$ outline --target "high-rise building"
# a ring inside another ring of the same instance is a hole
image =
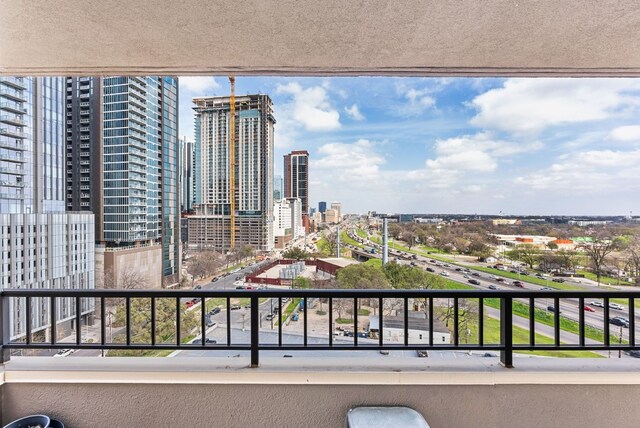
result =
[[[94,215],[90,213],[65,212],[65,80],[58,77],[28,78],[18,77],[0,77],[0,240],[3,244],[0,253],[0,288],[58,289],[71,288],[94,289]],[[51,323],[50,307],[45,299],[32,297],[30,307],[32,331],[44,338],[51,332],[45,328]],[[57,301],[57,321],[64,324],[58,331],[63,334],[75,320],[75,305],[72,298],[62,298]],[[15,299],[10,307],[11,315],[15,321],[12,325],[11,338],[24,336],[26,303],[23,299]],[[81,319],[85,323],[94,307],[93,299],[83,299],[81,303]]]
[[[178,282],[180,269],[180,215],[177,125],[177,77],[158,77],[112,76],[103,78],[67,77],[66,130],[67,146],[67,209],[92,211],[96,216],[96,241],[105,246],[105,270],[127,265],[129,269],[139,268],[145,274],[147,286],[158,286],[162,277],[169,282]],[[113,272],[116,279],[120,272]]]
[[[273,194],[274,200],[280,200],[284,198],[284,184],[283,177],[277,174],[274,178],[274,190]]]
[[[326,213],[325,212],[327,208],[327,203],[323,201],[322,201],[318,203],[318,212],[322,213]]]
[[[299,198],[302,203],[302,214],[307,215],[309,210],[308,197],[308,189],[309,179],[308,175],[309,157],[309,153],[304,149],[299,151],[294,151],[284,156],[284,198]]]
[[[214,237],[212,248],[224,252],[231,249],[231,228],[235,229],[235,246],[250,245],[257,251],[270,251],[273,247],[273,185],[274,119],[271,99],[266,95],[236,96],[235,113],[235,159],[230,159],[230,97],[206,97],[194,99],[195,121],[195,162],[194,167],[195,181],[194,203],[197,215],[204,216],[196,220],[210,229],[207,235]],[[230,177],[232,161],[235,167],[235,188],[232,192]],[[232,199],[235,207],[235,225],[231,224]],[[189,232],[191,241],[191,222]]]
[[[305,230],[302,220],[302,207],[300,198],[286,198],[274,202],[274,235],[276,248],[283,248],[285,244],[291,240],[304,236]]]
[[[331,209],[335,211],[336,212],[337,222],[341,221],[342,216],[341,209],[341,203],[339,202],[332,202],[331,205]]]
[[[180,144],[179,177],[180,189],[181,211],[184,212],[191,212],[193,205],[193,200],[194,180],[193,169],[194,159],[193,142],[188,140],[185,136],[179,140]]]

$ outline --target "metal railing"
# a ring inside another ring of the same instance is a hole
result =
[[[260,351],[297,350],[430,350],[499,351],[501,364],[512,368],[514,351],[630,351],[640,349],[636,341],[635,302],[640,296],[638,291],[606,291],[414,290],[365,290],[309,289],[304,290],[5,290],[0,293],[0,355],[3,361],[9,360],[9,350],[24,349],[160,350],[242,350],[250,352],[252,368],[258,366]],[[48,299],[48,305],[39,300],[38,308],[47,307],[50,332],[48,340],[34,340],[32,321],[26,322],[25,331],[14,340],[9,340],[13,321],[9,316],[14,299],[24,299],[25,320],[32,320],[34,299]],[[303,304],[297,309],[303,326],[302,343],[283,343],[283,299],[298,299]],[[320,344],[310,343],[308,325],[307,313],[311,299],[322,299],[326,305],[328,337]],[[57,340],[57,300],[72,297],[75,301],[75,330],[72,342]],[[208,316],[207,299],[220,299],[224,304],[218,313],[223,313],[226,321],[226,343],[207,342],[206,337]],[[232,342],[232,311],[239,308],[231,300],[248,298],[250,341],[246,343]],[[536,301],[554,302],[552,343],[537,343]],[[93,299],[100,330],[99,341],[93,342],[82,341],[81,299]],[[260,304],[268,299],[277,299],[271,313],[277,312],[277,343],[266,343],[260,340],[261,320]],[[334,309],[345,301],[352,305],[352,340],[347,341],[334,339]],[[375,338],[359,340],[359,301],[378,309],[379,325]],[[142,343],[132,334],[132,305],[138,298],[149,301],[146,327],[150,332],[149,341]],[[158,338],[158,303],[161,299],[170,299],[175,332],[170,341]],[[578,309],[576,343],[561,342],[561,302],[563,309],[574,304]],[[612,334],[610,305],[615,305],[610,299],[627,301],[627,338],[617,337]],[[106,328],[107,308],[114,299],[119,301],[117,309],[122,315],[124,333],[121,341],[107,340]],[[401,340],[394,342],[385,338],[385,303],[390,301],[403,320]],[[476,302],[477,341],[463,343],[461,331],[464,306],[470,301]],[[410,312],[418,304],[428,324],[425,343],[416,343],[410,339]],[[528,341],[513,343],[514,304],[520,304],[517,316],[522,317],[522,306],[529,303]],[[587,329],[592,333],[598,326],[589,325],[585,319],[585,299],[598,299],[602,304],[602,312],[591,313],[590,324],[602,314],[599,326],[603,341],[590,340]],[[195,312],[198,322],[195,334],[202,338],[198,344],[183,343],[182,320],[188,312]],[[499,341],[493,344],[485,340],[485,325],[489,307],[499,311]],[[447,311],[451,339],[449,343],[439,343],[434,340],[434,326],[443,311]]]

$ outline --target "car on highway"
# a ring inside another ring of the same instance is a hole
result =
[[[480,281],[479,281],[475,279],[469,279],[468,282],[474,285],[479,285],[481,284]]]
[[[634,358],[640,358],[640,350],[633,350],[629,351],[625,351],[626,354]]]
[[[550,305],[551,306],[547,306],[547,310],[551,312],[556,312],[556,308],[554,306]],[[559,315],[562,312],[558,310]]]
[[[609,322],[612,324],[626,328],[630,327],[629,326],[629,322],[624,319],[619,317],[613,317],[615,318],[610,318]]]
[[[461,268],[457,268],[454,270],[460,272],[464,269]]]
[[[493,285],[489,285],[488,288],[492,290],[497,290],[497,287],[496,286],[492,284]]]
[[[555,289],[548,287],[544,287],[539,290],[541,291],[554,291]]]
[[[196,290],[202,289],[202,286],[200,285],[198,285],[193,288]]]
[[[430,259],[429,261],[430,263],[434,263],[435,265],[436,261],[434,259]]]
[[[604,308],[604,304],[602,302],[598,301],[592,301],[587,303],[589,304],[587,305],[598,307]]]
[[[595,311],[591,306],[585,305],[584,304],[583,309],[585,311],[592,312],[596,312]]]
[[[524,284],[520,281],[517,280],[512,282],[512,285],[520,288],[524,288]]]
[[[471,273],[472,276],[481,277],[481,276],[478,272],[475,272]]]
[[[431,268],[432,267],[428,267],[427,266],[426,271],[431,272],[435,272],[435,269]]]
[[[239,285],[235,287],[235,288],[239,290],[243,290],[247,288],[243,285]]]
[[[623,306],[616,303],[609,303],[609,308],[619,310],[624,310],[625,308]]]
[[[449,276],[449,273],[448,272],[443,270],[443,271],[440,272],[440,275],[447,277]]]
[[[497,277],[495,280],[498,282],[506,282],[506,279],[501,277]]]
[[[565,279],[561,278],[553,278],[552,281],[558,283],[564,283],[565,281]]]

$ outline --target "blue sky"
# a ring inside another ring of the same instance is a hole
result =
[[[612,215],[640,214],[640,79],[504,79],[363,77],[347,78],[241,77],[236,78],[236,94],[264,92],[272,98],[276,117],[275,174],[282,174],[283,156],[291,150],[307,149],[310,154],[310,205],[316,207],[318,201],[342,201],[344,212],[465,213],[473,214]],[[192,97],[208,95],[229,95],[228,79],[221,77],[182,77],[180,81],[180,134],[193,138]]]

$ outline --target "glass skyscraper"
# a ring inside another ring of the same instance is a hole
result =
[[[65,79],[58,77],[29,78],[25,77],[0,77],[0,242],[2,246],[0,253],[0,288],[27,288],[31,289],[64,288],[94,289],[94,216],[90,213],[65,212]],[[34,297],[31,301],[32,324],[34,335],[46,336],[51,318],[48,305],[44,304],[42,299]],[[11,338],[24,335],[26,303],[21,299],[15,299],[10,308],[13,319]],[[58,301],[56,319],[70,326],[75,314],[75,305],[71,298],[62,298]],[[86,299],[81,303],[82,319],[85,323],[94,306],[91,299]]]
[[[67,181],[67,209],[92,210],[99,218],[96,228],[96,239],[110,251],[131,248],[144,248],[157,245],[162,247],[160,275],[169,282],[178,282],[180,267],[178,165],[178,83],[176,77],[138,76],[111,76],[102,78],[80,77],[67,77],[67,113],[71,120],[67,120]],[[155,286],[156,274],[150,273],[151,286]],[[149,271],[156,271],[155,262],[150,262]]]

